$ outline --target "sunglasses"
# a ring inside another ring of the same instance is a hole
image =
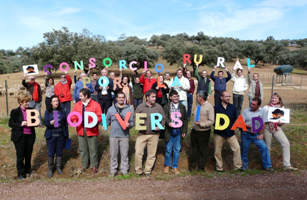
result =
[[[33,81],[34,79],[35,81],[35,78],[31,78],[33,79],[29,79]]]
[[[64,76],[62,77],[60,78],[67,78]]]

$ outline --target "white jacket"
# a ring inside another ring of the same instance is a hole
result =
[[[175,89],[178,93],[180,102],[181,101],[183,101],[187,100],[187,90],[191,89],[190,88],[190,84],[188,79],[183,76],[182,75],[181,79],[178,78],[182,86],[182,89],[180,89],[178,85],[175,85],[174,87],[174,91]],[[173,78],[170,82],[170,87],[172,86],[173,82],[174,79]]]
[[[244,93],[248,88],[247,80],[242,76],[244,75],[239,76],[241,77],[234,75],[236,74],[232,74],[231,82],[232,80],[233,82],[233,92],[240,93]]]

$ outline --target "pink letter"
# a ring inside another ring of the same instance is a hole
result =
[[[69,66],[68,63],[64,62],[62,62],[59,67],[61,71],[63,71],[64,72],[69,70]],[[67,66],[65,70],[61,67],[64,65],[66,65]]]
[[[96,66],[94,62],[96,62],[95,58],[91,58],[89,59],[90,65],[89,63],[89,68],[94,68]]]
[[[79,126],[82,122],[82,118],[81,114],[75,111],[74,111],[70,113],[69,114],[67,117],[67,121],[70,126],[75,127]],[[74,115],[78,117],[78,122],[74,124],[71,120],[71,117],[74,116]]]
[[[130,62],[129,66],[131,70],[135,71],[136,69],[137,71],[137,68],[133,68],[132,66],[133,64],[137,64],[137,61],[133,61],[131,62]]]
[[[174,128],[178,128],[182,126],[182,124],[183,124],[181,120],[176,118],[175,115],[178,115],[176,116],[181,117],[181,113],[179,112],[173,112],[171,115],[171,119],[179,123],[177,124],[176,126],[174,122],[171,123]]]

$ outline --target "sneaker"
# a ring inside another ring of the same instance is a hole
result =
[[[271,167],[269,167],[265,169],[267,172],[274,172],[274,169]]]
[[[177,175],[181,173],[179,171],[178,168],[174,168],[173,167],[172,172]]]
[[[299,168],[295,168],[291,166],[286,166],[288,167],[284,167],[284,170],[295,171],[299,170],[297,169]]]
[[[110,173],[109,176],[111,178],[115,177],[117,175],[117,171],[116,173]]]
[[[166,165],[163,171],[163,173],[168,174],[169,172],[169,167],[167,166]]]

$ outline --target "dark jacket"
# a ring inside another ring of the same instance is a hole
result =
[[[143,99],[143,85],[140,83],[135,83],[135,76],[136,75],[132,74],[132,78],[131,79],[133,87],[133,98],[136,99]]]
[[[24,126],[23,128],[21,125],[24,120],[23,118],[23,114],[20,107],[17,108],[12,110],[10,116],[9,123],[9,127],[11,127],[12,128],[11,133],[11,141],[16,142],[18,142],[23,133]],[[31,127],[31,131],[35,136],[35,128],[33,127]]]
[[[168,85],[164,82],[163,83],[167,88],[168,89],[160,88],[162,95],[162,100],[161,104],[162,106],[168,103],[167,94],[168,92],[169,94],[169,89]],[[153,84],[151,89],[155,90],[158,94],[158,92],[160,90],[156,90],[157,84],[157,82]]]
[[[22,85],[27,89],[27,95],[28,93],[31,97],[31,100],[33,100],[33,97],[32,97],[34,89],[34,85],[30,84],[29,82],[25,82],[24,78],[22,81]],[[40,84],[38,84],[38,102],[41,102],[42,100],[42,94]]]
[[[53,111],[50,114],[47,109],[45,112],[45,126],[47,127],[45,133],[45,138],[48,139],[52,137],[52,131],[57,128],[50,124],[50,121],[54,120]],[[61,123],[62,133],[67,139],[69,137],[68,133],[68,129],[67,116],[65,111],[63,109],[62,111],[58,111],[58,112],[60,115],[59,119]]]
[[[222,137],[231,137],[235,134],[233,130],[231,130],[231,129],[233,125],[237,119],[236,109],[234,105],[229,103],[225,109],[221,103],[218,104],[214,106],[215,119],[216,121],[216,114],[224,114],[228,116],[230,123],[228,127],[224,130],[214,130],[214,133],[219,135]],[[222,125],[224,124],[224,120],[222,119],[221,118],[220,125]],[[215,128],[215,123],[214,126]]]
[[[107,78],[109,79],[109,86],[108,84],[109,88],[107,90],[107,99],[112,99],[112,95],[111,92],[113,92],[113,84],[114,84],[112,79],[111,78]],[[102,99],[102,96],[101,92],[102,90],[100,89],[99,80],[100,79],[98,79],[96,84],[94,90],[98,92],[97,97],[99,98],[97,99]]]
[[[135,111],[133,121],[136,126],[136,130],[137,129],[136,118],[137,114],[141,113],[146,114],[146,117],[142,118],[141,116],[140,119],[143,120],[144,120],[144,124],[141,124],[141,126],[145,126],[147,128],[144,130],[139,130],[138,133],[141,134],[159,134],[159,131],[152,130],[151,127],[151,114],[156,113],[158,113],[162,115],[162,119],[160,122],[160,123],[163,127],[165,124],[165,115],[162,107],[157,103],[156,103],[150,107],[148,106],[146,102],[144,102],[137,107]]]
[[[170,106],[170,102],[163,107],[163,108],[165,115],[166,119],[165,124],[165,131],[164,140],[166,144],[169,141],[171,133],[171,129],[172,129],[169,125],[169,124],[172,120],[171,121]],[[179,103],[179,107],[181,115],[180,119],[182,122],[183,123],[180,129],[182,134],[184,133],[187,134],[188,122],[187,114],[185,106],[183,104]],[[181,142],[183,138],[181,136]]]
[[[197,94],[201,91],[203,90],[207,92],[209,96],[210,79],[209,81],[208,77],[206,83],[203,77],[200,77],[197,88],[197,90],[196,94]]]

